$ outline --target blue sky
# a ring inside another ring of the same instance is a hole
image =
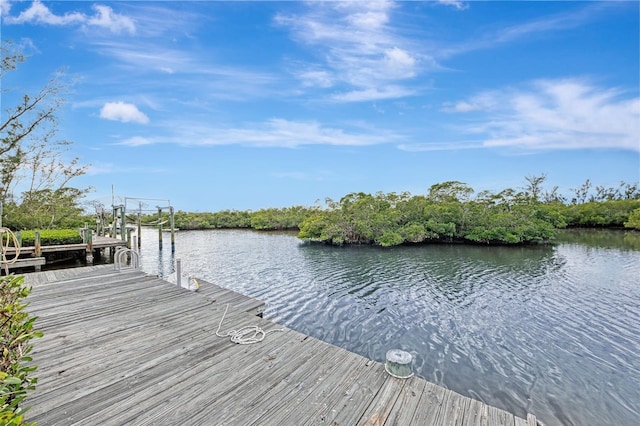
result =
[[[190,211],[241,210],[306,205],[354,192],[409,192],[423,195],[432,184],[452,180],[464,181],[477,191],[524,187],[526,175],[547,174],[546,190],[555,186],[568,195],[588,178],[596,185],[612,186],[640,180],[639,7],[638,1],[576,2],[519,1],[289,2],[9,1],[1,0],[3,40],[13,40],[29,56],[26,62],[3,79],[3,109],[19,94],[37,91],[60,69],[75,83],[60,114],[59,138],[75,142],[69,154],[90,165],[87,174],[71,184],[95,188],[87,199],[111,204],[112,187],[118,200],[127,197],[169,199],[176,209]]]

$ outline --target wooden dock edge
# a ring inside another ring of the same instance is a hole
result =
[[[32,285],[44,284],[48,286],[54,286],[61,281],[78,279],[84,276],[93,276],[99,281],[102,274],[116,274],[111,265],[96,266],[75,268],[52,271],[40,272],[25,274],[25,282]],[[246,303],[260,303],[261,308],[265,306],[265,302],[216,285],[203,280],[198,279],[201,284],[204,284],[203,293],[197,292],[201,296],[203,296],[212,303],[219,304],[230,303],[235,300],[234,307]],[[387,418],[384,414],[386,410],[379,411],[380,407],[374,407],[376,400],[374,399],[366,410],[364,410],[363,416],[358,424],[386,424],[387,419],[392,422],[391,418]],[[510,414],[511,420],[508,424],[516,426],[545,426],[542,422],[537,419],[535,415],[528,413],[526,419]],[[389,395],[384,396],[384,398],[380,395],[378,403],[385,405],[390,404]],[[485,406],[490,412],[497,411],[503,411],[495,407]],[[366,365],[380,364],[380,363],[369,359]],[[388,382],[391,383],[397,383],[393,387],[398,387],[397,378]],[[194,293],[186,289],[181,289],[185,294]],[[375,393],[384,393],[384,388]],[[276,325],[272,320],[264,320]],[[364,414],[371,414],[373,409],[373,417]],[[167,281],[163,280],[167,284],[175,286]],[[250,309],[242,312],[251,313]],[[409,382],[402,382],[402,387]],[[346,351],[336,347],[340,352]],[[368,422],[375,418],[373,423]],[[385,407],[390,410],[393,407]],[[500,421],[494,424],[502,424]],[[396,399],[400,396],[396,394]],[[316,340],[311,337],[310,340]],[[483,404],[478,401],[477,404]],[[264,359],[272,359],[268,357]],[[142,271],[139,272],[144,275]]]

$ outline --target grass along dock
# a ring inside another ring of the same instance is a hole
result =
[[[34,340],[33,358],[37,366],[38,386],[26,400],[27,420],[43,425],[148,425],[492,425],[535,426],[539,424],[532,414],[526,420],[415,377],[404,380],[388,376],[382,364],[289,329],[268,334],[261,343],[240,345],[215,335],[227,303],[231,303],[220,331],[256,325],[267,331],[283,328],[278,324],[249,314],[260,306],[260,301],[202,283],[202,294],[189,291],[137,270],[114,271],[112,265],[28,273],[25,281],[34,288],[28,299],[28,311],[37,316],[36,328],[44,332],[44,338]]]

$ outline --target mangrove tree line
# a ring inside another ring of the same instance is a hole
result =
[[[435,184],[423,195],[413,195],[409,193],[349,193],[337,201],[327,198],[324,206],[305,207],[273,208],[250,211],[227,210],[214,213],[197,213],[177,212],[175,218],[177,226],[182,229],[209,229],[242,228],[261,230],[297,230],[299,238],[337,245],[350,244],[373,244],[385,246],[431,242],[462,242],[504,244],[543,243],[553,240],[557,229],[567,227],[623,227],[640,229],[640,189],[637,184],[621,183],[616,187],[593,186],[589,180],[574,190],[570,200],[560,195],[557,186],[547,192],[543,187],[547,175],[525,177],[525,185],[519,190],[508,188],[496,193],[488,191],[477,192],[464,182],[452,181]]]

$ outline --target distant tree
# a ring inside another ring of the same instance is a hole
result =
[[[33,219],[32,224],[39,227],[59,227],[63,218],[69,219],[69,214],[78,216],[82,210],[78,203],[89,190],[68,187],[70,181],[86,172],[86,166],[80,166],[78,157],[67,163],[63,158],[63,153],[70,148],[71,142],[56,139],[58,128],[58,119],[57,114],[64,102],[62,95],[68,88],[62,73],[58,73],[46,83],[40,91],[34,94],[23,94],[16,105],[10,105],[3,110],[0,122],[0,200],[3,204],[7,219],[4,223],[8,226],[24,226],[17,223],[19,217],[23,221],[25,215]],[[1,62],[0,77],[4,78],[9,72],[16,71],[25,58],[21,51],[10,41],[4,41],[1,46]],[[10,89],[3,87],[1,93],[5,100]]]
[[[468,184],[457,181],[446,181],[446,182],[434,184],[429,188],[428,197],[434,201],[467,201],[474,192],[474,191]]]
[[[558,186],[554,186],[551,191],[545,191],[542,196],[542,200],[547,203],[565,203],[566,199],[565,197],[560,194],[559,193],[559,188]]]
[[[572,204],[579,204],[584,203],[587,201],[592,185],[591,181],[588,178],[580,187],[571,189],[575,192],[575,196],[572,200]]]
[[[542,185],[545,181],[547,177],[544,173],[539,176],[529,175],[525,176],[525,180],[527,181],[527,185],[525,187],[525,193],[531,197],[535,201],[539,201],[541,196],[542,190]]]

